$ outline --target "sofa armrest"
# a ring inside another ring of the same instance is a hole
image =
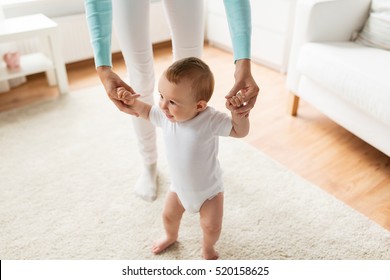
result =
[[[341,41],[349,41],[354,33],[360,30],[364,24],[368,16],[371,0],[299,0],[296,7],[295,18],[292,39],[287,77],[287,88],[292,92],[297,93],[299,81],[299,73],[296,68],[299,53],[302,45],[308,42]]]

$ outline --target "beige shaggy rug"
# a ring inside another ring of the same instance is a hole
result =
[[[178,242],[162,254],[155,256],[150,251],[152,241],[162,235],[163,229],[161,218],[164,196],[169,185],[169,173],[165,159],[164,148],[159,136],[159,198],[151,204],[135,196],[132,188],[141,169],[141,164],[129,117],[118,111],[108,99],[101,86],[72,93],[55,100],[0,114],[0,259],[201,259],[201,232],[197,215],[184,214]],[[221,259],[390,259],[390,233],[365,217],[295,174],[241,140],[230,138],[221,138],[220,161],[224,171],[225,193],[225,214],[222,234],[217,246]]]

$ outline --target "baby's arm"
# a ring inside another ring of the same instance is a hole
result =
[[[140,95],[133,95],[133,94],[122,87],[121,87],[117,89],[117,93],[118,97],[120,100],[122,102],[137,113],[137,116],[149,120],[149,114],[151,109],[151,105],[143,102],[137,99]]]
[[[244,104],[243,99],[240,93],[237,93],[237,95],[230,98],[226,100],[226,108],[230,110],[231,112],[232,120],[232,124],[233,126],[230,135],[232,137],[241,138],[246,136],[249,132],[250,123],[249,122],[249,114],[243,116],[235,112],[236,109],[240,107]]]

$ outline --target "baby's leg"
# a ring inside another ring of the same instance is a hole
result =
[[[160,253],[171,245],[177,240],[180,223],[183,214],[185,210],[180,202],[178,197],[176,193],[172,192],[168,192],[165,202],[163,213],[163,219],[164,227],[166,235],[162,238],[154,242],[152,248],[152,252],[156,254]]]
[[[200,210],[200,221],[203,232],[203,236],[202,253],[204,259],[218,259],[219,256],[217,252],[214,248],[214,246],[219,238],[221,231],[222,226],[223,208],[223,193],[219,193],[219,194],[210,200],[206,200],[202,206]]]

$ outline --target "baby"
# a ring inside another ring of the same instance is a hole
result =
[[[165,236],[153,243],[152,250],[156,255],[175,243],[178,238],[179,227],[182,216],[185,211],[200,214],[200,224],[203,232],[202,255],[204,259],[217,259],[219,255],[215,249],[215,245],[221,233],[223,210],[223,190],[222,174],[218,158],[218,136],[245,137],[249,131],[249,121],[248,116],[241,116],[235,113],[235,108],[242,106],[245,98],[241,93],[226,101],[226,106],[231,112],[231,117],[224,113],[218,112],[207,104],[211,97],[214,89],[214,80],[213,75],[208,66],[200,59],[192,57],[180,60],[174,63],[164,72],[159,81],[158,89],[160,94],[159,107],[150,105],[137,99],[138,95],[133,95],[122,87],[117,90],[118,98],[139,116],[150,121],[155,125],[162,128],[168,162],[172,178],[170,190],[167,194],[163,212],[163,222],[165,230]]]

